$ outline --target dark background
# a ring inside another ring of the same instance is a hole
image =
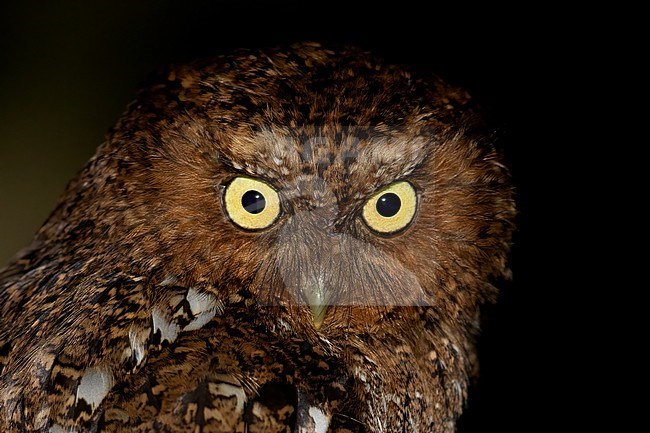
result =
[[[25,245],[48,214],[67,182],[83,165],[134,94],[137,83],[158,66],[222,52],[232,47],[273,45],[277,43],[307,40],[361,45],[394,62],[429,66],[450,82],[465,87],[494,114],[496,134],[509,162],[517,185],[519,217],[512,262],[514,280],[505,286],[499,303],[487,310],[480,350],[482,374],[471,395],[468,409],[461,423],[460,432],[518,432],[545,428],[555,432],[558,414],[569,418],[561,424],[571,425],[571,411],[565,404],[572,398],[556,378],[555,372],[573,368],[566,347],[556,338],[562,311],[551,273],[558,265],[547,254],[554,240],[547,236],[549,202],[543,198],[560,145],[554,130],[558,125],[557,106],[568,102],[557,89],[557,84],[571,79],[563,54],[579,55],[580,49],[573,50],[575,41],[562,41],[562,14],[532,6],[526,11],[479,7],[457,1],[453,6],[433,4],[433,11],[426,11],[413,0],[396,1],[385,8],[373,3],[329,1],[309,2],[275,1],[140,1],[47,2],[23,1],[0,7],[0,268],[19,249]]]

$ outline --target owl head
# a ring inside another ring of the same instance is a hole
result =
[[[357,49],[330,50],[317,44],[299,44],[287,50],[246,51],[165,69],[143,88],[83,172],[70,184],[68,193],[39,235],[45,243],[65,245],[72,260],[92,255],[95,263],[111,263],[145,279],[154,298],[165,298],[165,286],[193,287],[212,294],[225,304],[243,301],[270,327],[282,317],[294,329],[334,336],[360,328],[372,331],[397,318],[404,306],[430,306],[447,320],[466,324],[475,319],[477,305],[494,295],[491,279],[504,275],[514,216],[513,196],[509,176],[491,143],[476,134],[478,118],[470,96],[433,75],[388,65]]]

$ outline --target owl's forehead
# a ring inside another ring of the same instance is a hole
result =
[[[266,180],[281,190],[320,188],[330,189],[339,196],[363,196],[394,181],[407,178],[426,158],[433,145],[434,137],[419,136],[410,131],[380,127],[369,127],[329,125],[292,128],[270,125],[256,130],[236,134],[223,146],[219,156],[224,163],[235,171]]]

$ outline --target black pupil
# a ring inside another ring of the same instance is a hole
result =
[[[396,194],[392,193],[386,193],[381,196],[377,202],[376,207],[377,211],[381,216],[386,217],[391,217],[395,215],[399,212],[401,205],[401,200]]]
[[[241,197],[242,205],[246,211],[252,214],[257,214],[263,211],[266,204],[264,196],[260,192],[253,190],[249,190]]]

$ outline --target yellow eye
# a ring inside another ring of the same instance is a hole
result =
[[[393,184],[374,194],[366,203],[363,208],[362,213],[363,218],[368,226],[377,232],[384,234],[390,234],[395,233],[405,228],[413,219],[415,215],[417,207],[417,195],[415,190],[411,184],[405,181],[401,181]]]
[[[224,199],[225,208],[227,214],[234,223],[242,228],[250,230],[260,230],[269,227],[276,221],[280,214],[280,203],[278,193],[266,183],[255,179],[244,177],[237,177],[229,183],[225,190]]]

